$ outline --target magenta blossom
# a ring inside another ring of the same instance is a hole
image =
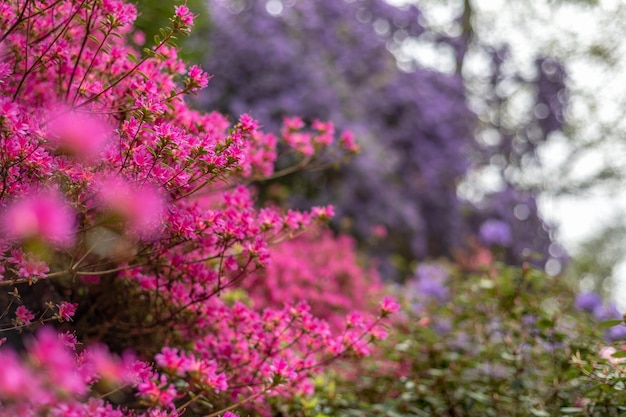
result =
[[[40,239],[53,244],[61,246],[70,245],[73,241],[75,229],[75,217],[73,212],[59,196],[53,193],[47,192],[24,197],[10,204],[7,210],[0,215],[0,232],[12,240]]]
[[[194,17],[192,13],[186,5],[182,5],[178,6],[175,6],[175,16],[180,19],[181,23],[186,26],[192,26]]]
[[[60,153],[67,154],[82,160],[90,161],[98,157],[99,153],[103,150],[110,138],[112,133],[111,127],[106,123],[100,119],[90,116],[70,112],[61,115],[53,119],[49,126],[48,133],[48,140]]]
[[[118,178],[112,178],[101,182],[99,189],[99,200],[106,212],[116,220],[121,220],[124,227],[126,227],[143,238],[152,237],[160,228],[160,223],[164,208],[164,200],[155,188],[147,184],[143,186],[132,185]]]
[[[29,325],[31,322],[35,317],[35,316],[29,309],[22,305],[18,306],[15,312],[16,317],[15,320],[17,325]]]
[[[380,308],[383,315],[387,315],[392,314],[398,311],[401,307],[399,303],[394,299],[392,297],[386,296],[385,296],[382,301],[380,305]]]
[[[60,321],[70,321],[74,315],[76,311],[78,304],[74,303],[70,303],[64,301],[57,305],[58,311],[57,316]]]

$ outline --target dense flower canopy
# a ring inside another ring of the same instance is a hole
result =
[[[2,341],[23,349],[21,358],[8,348],[0,352],[9,369],[0,385],[0,408],[13,415],[126,415],[175,416],[190,412],[206,414],[235,403],[235,407],[267,397],[290,396],[310,392],[312,375],[339,356],[368,354],[372,340],[383,338],[382,320],[399,308],[392,300],[381,298],[380,306],[342,300],[342,310],[328,316],[334,327],[312,313],[305,296],[296,299],[284,293],[279,305],[259,306],[235,296],[243,281],[270,265],[272,255],[280,261],[281,251],[268,249],[273,245],[290,245],[290,239],[317,223],[324,223],[334,214],[331,205],[299,211],[257,206],[251,182],[273,176],[279,149],[295,158],[334,161],[356,150],[348,131],[337,141],[333,124],[317,121],[309,125],[287,121],[278,135],[262,132],[257,121],[245,113],[232,121],[217,112],[203,113],[188,108],[183,96],[207,86],[210,77],[197,66],[187,67],[178,57],[173,39],[190,32],[194,14],[184,5],[176,6],[169,25],[142,54],[127,43],[136,14],[135,6],[117,0],[55,1],[15,1],[0,4],[0,193],[0,286],[12,290],[3,292]],[[348,242],[330,239],[326,244],[351,254],[353,249]],[[36,331],[45,322],[75,332],[58,334],[49,327]],[[301,258],[300,268],[310,269],[307,258]],[[362,271],[354,264],[350,273],[358,277]],[[339,274],[329,275],[327,281],[340,280]],[[136,357],[122,352],[132,348]]]

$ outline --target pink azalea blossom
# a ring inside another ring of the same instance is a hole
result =
[[[113,132],[110,126],[101,119],[72,112],[67,112],[53,118],[48,129],[48,141],[61,152],[74,156],[82,160],[91,161],[98,156],[110,139]]]
[[[180,19],[183,25],[188,26],[192,26],[194,17],[190,10],[189,9],[186,5],[182,5],[178,6],[174,6],[175,10],[175,16]]]
[[[35,314],[32,313],[29,309],[22,305],[21,305],[19,306],[18,306],[15,312],[16,318],[16,324],[19,325],[29,325],[34,318],[35,318]]]
[[[207,87],[211,77],[206,73],[197,65],[194,65],[189,68],[188,75],[192,86],[191,90],[195,91],[199,89],[203,89]]]
[[[73,242],[75,227],[75,218],[73,212],[59,196],[50,192],[43,192],[18,199],[10,205],[4,213],[0,214],[0,230],[8,239],[23,240],[37,238],[59,246],[67,246]]]
[[[70,321],[74,315],[76,311],[78,304],[74,303],[70,303],[64,301],[56,305],[58,310],[57,315],[60,321]]]
[[[394,299],[392,297],[386,296],[385,296],[382,301],[380,305],[381,311],[383,315],[386,315],[394,313],[398,311],[401,307],[399,303]]]
[[[154,236],[160,229],[160,223],[164,208],[164,200],[160,195],[155,188],[148,184],[143,186],[133,185],[126,182],[119,178],[112,178],[104,181],[100,184],[98,197],[103,208],[115,218],[121,219],[124,226],[126,226],[133,232],[144,238]]]

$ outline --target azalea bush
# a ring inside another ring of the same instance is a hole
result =
[[[384,320],[400,306],[379,294],[371,305],[352,297],[323,298],[350,286],[365,285],[366,269],[357,265],[352,242],[323,235],[325,251],[347,254],[328,269],[320,295],[308,297],[284,287],[283,282],[313,280],[300,272],[323,267],[324,262],[306,257],[307,240],[290,240],[333,216],[330,205],[304,211],[258,205],[252,185],[283,174],[275,169],[275,160],[287,156],[294,164],[285,170],[299,170],[302,159],[324,167],[358,151],[350,132],[336,134],[332,123],[316,121],[306,126],[298,117],[288,118],[276,133],[262,132],[257,121],[245,113],[233,121],[221,114],[196,112],[187,105],[184,97],[207,86],[210,76],[197,66],[187,67],[178,57],[175,41],[190,32],[195,17],[185,5],[175,6],[169,25],[141,52],[130,45],[143,43],[133,29],[136,7],[118,0],[17,0],[0,3],[0,233],[1,339],[0,406],[3,415],[97,416],[135,416],[226,415],[243,406],[269,416],[271,399],[311,394],[314,376],[338,358],[367,356],[372,341],[385,337]],[[271,264],[291,264],[290,269],[271,268]],[[259,298],[262,292],[272,293],[273,298]]]

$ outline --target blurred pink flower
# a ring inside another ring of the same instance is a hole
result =
[[[392,297],[386,296],[385,296],[382,301],[380,305],[381,311],[383,315],[386,315],[394,313],[398,311],[401,307],[399,303],[394,299]]]
[[[72,243],[75,229],[75,216],[67,204],[57,195],[53,193],[41,193],[22,198],[12,203],[0,217],[0,232],[10,239],[20,240],[38,238],[54,244],[65,246]]]
[[[124,226],[129,228],[133,232],[144,238],[150,237],[156,233],[160,228],[160,223],[164,208],[164,200],[158,192],[153,186],[147,184],[143,186],[132,185],[118,178],[104,180],[100,185],[99,190],[99,199],[104,209],[120,219],[124,222]]]
[[[617,358],[612,356],[618,351],[613,347],[603,347],[599,352],[599,356],[609,361],[610,364],[615,365],[616,365],[625,361],[626,361],[626,358]]]
[[[103,150],[111,136],[112,130],[110,126],[102,120],[94,117],[70,112],[56,117],[50,124],[48,130],[48,140],[52,144],[62,153],[71,155],[83,160],[92,160],[98,157],[99,153]]]

